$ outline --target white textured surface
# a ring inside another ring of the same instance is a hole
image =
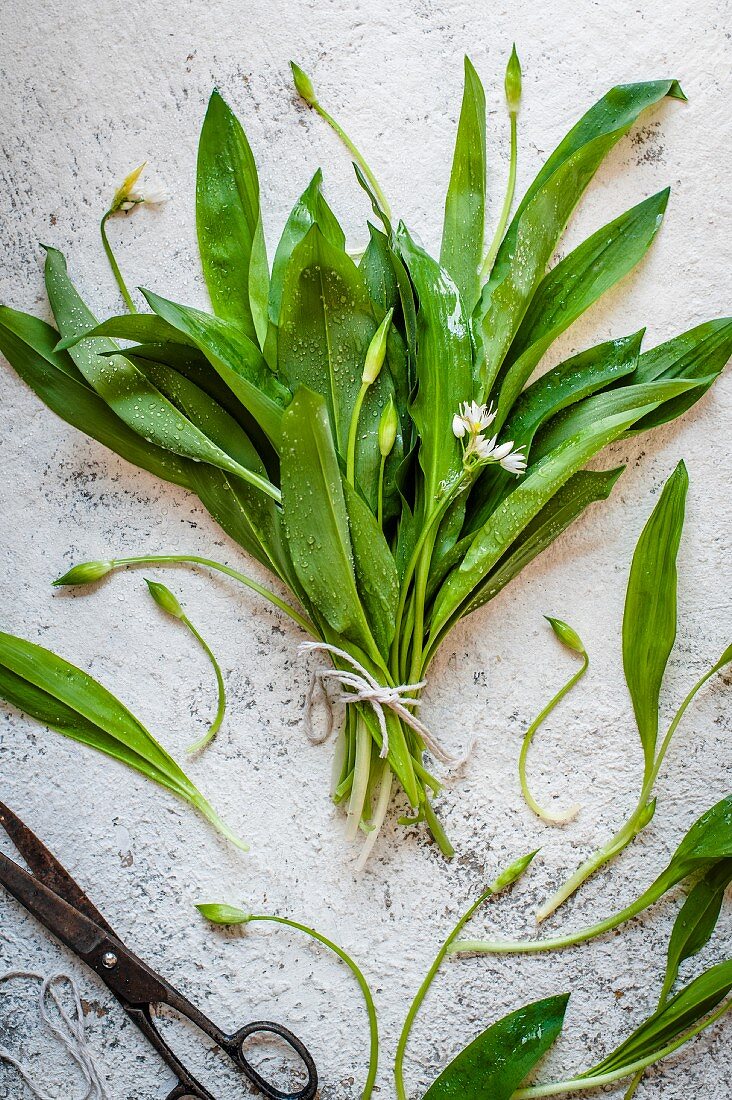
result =
[[[223,660],[231,712],[213,748],[188,767],[193,778],[253,847],[248,857],[229,848],[194,813],[131,772],[14,714],[1,717],[0,790],[78,878],[130,945],[227,1026],[264,1016],[289,1021],[311,1047],[322,1069],[323,1100],[355,1100],[365,1071],[365,1017],[345,970],[308,941],[271,926],[224,934],[206,927],[191,907],[196,900],[218,899],[297,917],[332,935],[360,960],[375,990],[383,1033],[380,1096],[393,1097],[390,1063],[403,1014],[442,936],[487,880],[516,855],[541,844],[542,856],[520,887],[474,923],[506,933],[526,934],[539,901],[627,814],[635,797],[641,763],[620,668],[619,635],[626,572],[633,546],[660,486],[683,455],[692,477],[687,525],[681,551],[680,635],[665,687],[666,712],[731,639],[732,373],[685,420],[617,449],[610,459],[630,463],[610,502],[597,507],[508,590],[455,633],[434,668],[424,716],[458,744],[476,730],[482,741],[465,777],[448,787],[438,807],[459,855],[448,865],[418,832],[389,827],[366,874],[355,876],[327,791],[331,750],[307,745],[301,723],[306,670],[296,657],[297,632],[281,616],[229,582],[183,571],[165,576]],[[121,175],[146,157],[174,197],[159,213],[143,210],[110,226],[128,277],[186,302],[204,302],[192,218],[195,145],[208,94],[216,83],[243,120],[259,162],[270,253],[288,210],[318,163],[325,169],[328,195],[357,245],[368,210],[337,141],[291,93],[287,60],[300,59],[328,103],[366,150],[395,206],[431,247],[436,247],[466,49],[487,84],[491,221],[500,203],[507,161],[501,89],[505,58],[515,37],[525,71],[519,183],[523,186],[576,117],[614,82],[669,76],[681,79],[690,104],[667,103],[647,117],[601,168],[563,248],[640,198],[672,184],[667,223],[641,267],[561,340],[552,359],[647,324],[649,345],[729,307],[729,52],[723,0],[658,5],[528,2],[338,0],[331,2],[220,0],[211,4],[21,0],[2,30],[1,300],[45,313],[38,240],[63,248],[81,288],[102,316],[121,306],[97,239],[97,220]],[[4,366],[0,442],[3,479],[0,536],[4,627],[43,643],[88,669],[124,699],[177,756],[208,719],[213,701],[211,672],[192,640],[151,605],[139,572],[117,576],[91,594],[52,593],[48,582],[71,562],[113,554],[185,550],[237,563],[242,558],[192,497],[132,468],[53,417]],[[415,1098],[468,1036],[528,999],[573,989],[565,1034],[541,1072],[543,1077],[588,1064],[628,1032],[655,1003],[674,904],[666,902],[621,935],[559,957],[469,960],[446,965],[416,1026],[408,1057],[409,1086]],[[688,824],[729,787],[730,721],[728,686],[711,682],[684,723],[658,782],[658,819],[614,867],[589,884],[560,920],[564,928],[584,924],[629,900],[656,875]],[[107,1069],[110,1097],[149,1100],[165,1095],[166,1073],[94,979],[4,896],[0,898],[0,953],[8,965],[73,971],[88,1001],[91,1041]],[[539,737],[530,769],[538,792],[584,802],[586,812],[563,832],[546,830],[524,809],[517,789],[516,760],[522,729],[571,667],[540,618],[545,611],[568,619],[587,641],[594,662],[588,678]],[[727,1033],[720,1025],[645,1081],[639,1098],[719,1100],[730,1095]],[[2,1004],[3,1041],[16,1048],[39,1045],[20,1000]],[[81,1095],[56,1049],[47,1053],[47,1088],[60,1097]],[[704,961],[720,958],[730,939],[728,912]],[[25,1095],[13,1072],[0,1065],[0,1097]],[[242,1093],[230,1083],[219,1091],[226,1100]]]

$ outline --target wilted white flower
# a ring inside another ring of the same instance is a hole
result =
[[[114,195],[109,213],[114,213],[121,210],[126,212],[141,204],[156,205],[166,202],[167,196],[163,189],[158,186],[142,187],[138,186],[139,179],[146,166],[146,161],[126,176]]]

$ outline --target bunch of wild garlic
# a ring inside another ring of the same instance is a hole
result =
[[[184,559],[224,570],[278,605],[333,663],[315,681],[345,704],[333,798],[347,805],[350,834],[366,833],[365,857],[385,817],[396,778],[419,820],[425,820],[445,854],[452,852],[431,804],[441,785],[424,764],[424,752],[449,764],[451,757],[418,716],[421,689],[437,649],[457,622],[492,598],[594,501],[607,497],[621,471],[592,472],[584,467],[604,446],[677,417],[701,397],[725,365],[732,346],[732,322],[713,320],[642,354],[640,332],[592,346],[531,382],[536,367],[556,337],[642,258],[660,226],[669,191],[650,197],[604,226],[546,273],[565,225],[600,163],[642,113],[666,97],[685,98],[676,80],[616,86],[583,116],[548,159],[512,215],[522,74],[514,50],[505,78],[511,129],[510,176],[503,209],[492,243],[485,247],[486,115],[482,83],[468,59],[439,259],[432,257],[392,215],[374,175],[349,138],[319,103],[309,78],[293,64],[296,86],[306,102],[334,126],[354,156],[356,173],[375,211],[367,246],[358,264],[350,257],[341,225],[323,196],[318,171],[289,216],[269,266],[255,163],[245,132],[217,91],[211,97],[199,144],[195,215],[212,314],[143,291],[149,312],[138,313],[105,235],[110,216],[147,200],[135,172],[117,193],[103,221],[104,242],[130,313],[98,323],[72,285],[61,253],[47,249],[46,285],[57,328],[10,308],[0,311],[0,349],[50,409],[132,462],[193,491],[230,536],[290,591],[286,598],[228,566],[200,558]],[[62,583],[83,583],[125,563],[182,560],[176,554],[92,563],[71,570]]]

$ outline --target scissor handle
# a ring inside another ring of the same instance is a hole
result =
[[[312,1056],[302,1041],[285,1026],[269,1021],[260,1021],[247,1024],[227,1039],[226,1043],[222,1045],[232,1059],[269,1100],[314,1100],[318,1086],[317,1070]],[[244,1053],[244,1043],[252,1035],[261,1033],[274,1035],[284,1040],[298,1056],[308,1073],[307,1082],[297,1092],[284,1092],[278,1089],[258,1072],[251,1064]]]

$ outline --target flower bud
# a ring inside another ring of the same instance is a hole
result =
[[[390,395],[388,401],[383,410],[381,416],[378,429],[378,443],[381,456],[385,459],[391,452],[395,443],[398,427],[398,416],[395,404],[392,396]]]
[[[492,893],[498,893],[510,886],[524,873],[538,853],[539,848],[519,858],[511,864],[496,878],[491,887]]]
[[[510,113],[518,113],[522,91],[522,76],[521,67],[514,43],[512,50],[507,66],[505,77],[505,94]]]
[[[208,920],[216,924],[227,925],[247,923],[251,919],[251,915],[233,906],[223,903],[200,903],[195,906],[201,914]]]
[[[290,65],[296,90],[301,97],[309,106],[313,107],[317,104],[317,100],[312,82],[308,75],[294,62],[290,60]]]
[[[385,359],[387,347],[387,339],[393,313],[393,309],[389,309],[374,335],[370,343],[366,356],[362,377],[362,382],[367,385],[371,385],[378,377]]]
[[[93,583],[105,576],[115,567],[111,561],[92,561],[76,565],[65,574],[53,582],[53,586],[62,586],[81,585]]]
[[[566,645],[574,651],[582,656],[586,656],[586,651],[584,645],[576,631],[563,621],[549,616],[545,616],[558,638]]]
[[[176,618],[181,619],[184,617],[183,608],[173,593],[163,584],[145,578],[150,594],[159,607]]]

